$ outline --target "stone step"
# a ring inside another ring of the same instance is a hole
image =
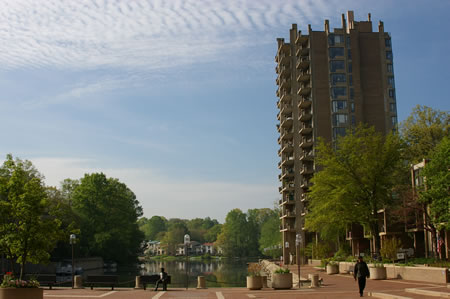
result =
[[[389,299],[412,299],[411,297],[407,297],[403,296],[389,294],[387,293],[373,292],[369,292],[369,296],[376,298]]]
[[[448,292],[443,292],[428,290],[419,289],[415,288],[409,288],[405,289],[405,292],[422,295],[430,296],[435,297],[446,298],[450,298],[450,293]]]

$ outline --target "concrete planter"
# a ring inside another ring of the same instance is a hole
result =
[[[0,299],[43,299],[43,289],[41,288],[0,288]]]
[[[263,280],[261,276],[247,276],[247,288],[250,290],[259,290],[262,288],[263,284]]]
[[[293,285],[292,273],[273,273],[272,276],[272,288],[277,289],[291,289]]]
[[[327,264],[326,268],[326,272],[328,275],[337,274],[339,273],[339,264]]]
[[[382,267],[369,267],[370,277],[370,279],[375,280],[383,280],[387,278],[387,272],[385,267],[384,266]]]

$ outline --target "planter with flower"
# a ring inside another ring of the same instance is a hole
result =
[[[7,272],[4,276],[2,284],[0,286],[0,299],[43,299],[43,289],[39,288],[39,282],[33,279],[27,280],[22,280],[14,277],[12,272]]]
[[[263,286],[262,275],[261,277],[262,266],[258,263],[250,263],[247,268],[248,272],[247,281],[247,288],[251,290],[260,290]]]
[[[272,275],[272,288],[277,289],[291,289],[293,285],[293,281],[292,274],[289,269],[285,268],[278,268]]]

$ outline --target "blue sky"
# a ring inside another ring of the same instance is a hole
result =
[[[340,14],[354,9],[356,20],[366,20],[370,11],[375,28],[381,18],[387,31],[392,34],[399,120],[404,120],[415,105],[421,104],[448,111],[450,107],[447,91],[450,64],[450,21],[446,14],[450,11],[450,0],[434,1],[262,0],[140,0],[92,0],[62,1],[5,0],[0,8],[0,120],[3,158],[7,153],[32,161],[45,176],[47,185],[57,185],[65,178],[80,178],[85,173],[101,171],[126,183],[136,194],[144,209],[145,216],[160,215],[179,218],[210,217],[223,221],[228,210],[271,207],[278,196],[278,174],[275,66],[276,37],[288,38],[291,23],[296,23],[303,32],[310,23],[314,30],[323,30],[324,19],[329,19],[331,27],[340,27]]]

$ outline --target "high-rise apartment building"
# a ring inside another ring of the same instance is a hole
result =
[[[279,177],[281,184],[280,216],[283,245],[283,256],[286,263],[296,255],[296,235],[301,241],[303,246],[312,240],[310,235],[304,231],[304,217],[307,213],[308,203],[307,194],[311,179],[317,169],[314,160],[314,148],[319,136],[332,143],[339,136],[344,135],[347,128],[354,126],[361,122],[373,126],[379,131],[386,133],[395,130],[397,122],[393,61],[390,35],[384,31],[384,25],[380,20],[377,33],[373,31],[370,13],[367,21],[355,21],[353,12],[349,11],[346,18],[342,14],[342,28],[330,29],[329,21],[325,20],[325,31],[313,31],[310,24],[306,35],[298,30],[296,23],[291,26],[289,43],[279,37],[276,59],[278,109],[278,126],[280,148],[278,152],[281,160],[278,165],[281,170]]]

